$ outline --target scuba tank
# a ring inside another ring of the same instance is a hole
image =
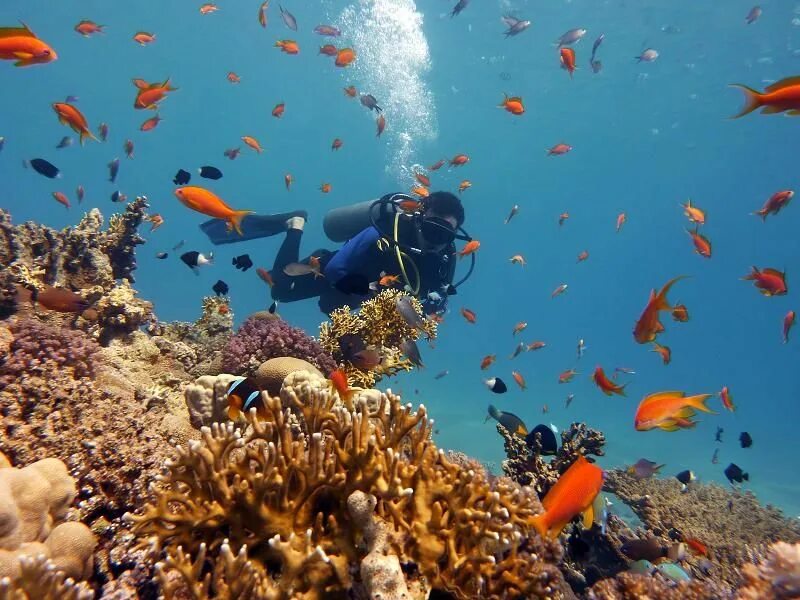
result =
[[[380,223],[387,232],[390,228],[391,222],[398,208],[390,202],[383,201],[394,194],[389,194],[380,199],[374,199],[332,209],[325,216],[323,222],[323,231],[332,242],[343,243],[374,224],[374,222]]]

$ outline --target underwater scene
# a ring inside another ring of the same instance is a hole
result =
[[[665,2],[650,0],[337,0],[100,1],[4,0],[0,10],[0,600],[175,599],[742,599],[800,598],[800,472],[796,466],[800,384],[795,273],[800,269],[797,206],[800,106],[800,1]]]

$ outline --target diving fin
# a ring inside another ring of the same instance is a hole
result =
[[[307,220],[307,212],[302,210],[292,212],[269,215],[248,214],[242,218],[241,223],[242,235],[230,229],[227,221],[222,219],[211,219],[201,224],[200,228],[208,237],[212,244],[217,245],[232,243],[273,236],[287,231],[287,220],[294,217],[301,217]]]

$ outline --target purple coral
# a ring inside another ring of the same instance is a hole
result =
[[[11,325],[10,329],[14,336],[8,356],[0,369],[0,373],[16,373],[39,374],[54,365],[59,371],[70,367],[75,378],[92,377],[95,372],[95,355],[99,349],[98,344],[81,331],[47,324],[34,319],[23,319]]]
[[[313,364],[327,376],[337,367],[332,357],[311,337],[301,329],[291,326],[281,319],[266,319],[255,315],[246,320],[229,341],[223,354],[223,372],[239,375],[252,375],[260,365],[268,359],[280,357],[293,357],[305,360]]]

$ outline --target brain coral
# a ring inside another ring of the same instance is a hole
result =
[[[223,352],[222,372],[238,375],[252,376],[260,365],[268,359],[279,357],[293,357],[306,360],[314,365],[327,375],[337,367],[330,355],[324,351],[319,344],[302,330],[291,326],[281,319],[268,320],[250,316],[229,341]]]
[[[457,598],[564,598],[564,583],[555,564],[561,556],[559,544],[542,542],[527,524],[541,508],[535,493],[504,478],[489,478],[450,461],[431,439],[432,423],[421,405],[415,412],[392,394],[380,394],[378,405],[371,409],[363,396],[356,396],[353,410],[346,408],[324,379],[300,373],[286,380],[279,397],[265,397],[267,420],[259,421],[252,410],[245,434],[231,423],[202,429],[202,441],[192,442],[166,463],[169,473],[153,488],[154,498],[139,515],[130,516],[135,533],[155,550],[164,549],[166,558],[156,567],[165,597],[283,599],[312,599],[341,596],[352,587],[374,595],[373,585],[387,585],[374,570],[375,551],[400,561],[411,589],[421,586],[446,592]],[[374,521],[362,510],[354,510],[353,499],[358,492],[374,497]]]

